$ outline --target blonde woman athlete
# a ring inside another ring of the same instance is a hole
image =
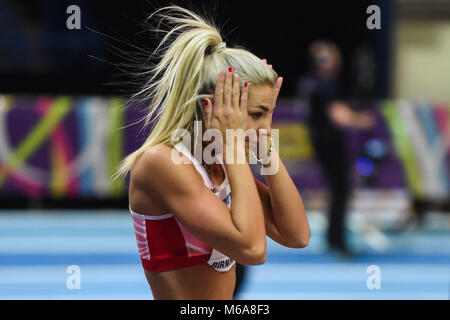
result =
[[[266,259],[266,235],[288,248],[304,248],[309,243],[310,231],[302,200],[276,150],[269,152],[269,165],[274,161],[279,161],[278,172],[265,176],[266,185],[253,176],[247,156],[244,163],[237,161],[237,153],[249,154],[249,143],[239,144],[234,139],[224,140],[222,152],[217,153],[215,163],[209,164],[197,159],[190,150],[191,145],[173,141],[172,134],[180,128],[193,133],[195,120],[202,120],[203,129],[217,129],[226,137],[226,129],[246,129],[266,130],[266,137],[271,135],[271,122],[282,80],[266,61],[241,48],[228,48],[214,25],[192,11],[176,6],[169,6],[156,11],[164,20],[176,24],[161,42],[165,42],[172,34],[177,36],[167,47],[143,91],[152,99],[146,125],[156,110],[155,126],[142,146],[123,160],[116,176],[125,176],[130,170],[129,203],[140,256],[145,273],[155,299],[232,299],[236,279],[235,262],[247,265],[262,265]],[[172,161],[172,150],[187,163],[178,164]],[[223,156],[231,148],[235,151],[232,160]],[[199,146],[204,150],[206,143]]]

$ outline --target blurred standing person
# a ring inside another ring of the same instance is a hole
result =
[[[311,70],[308,75],[300,77],[297,83],[296,96],[308,99],[310,108],[308,122],[316,158],[328,182],[330,190],[330,201],[329,205],[327,239],[329,249],[335,251],[344,256],[351,255],[345,237],[345,216],[350,188],[350,177],[348,153],[345,132],[345,128],[370,128],[373,124],[373,120],[370,114],[366,112],[354,112],[344,100],[344,91],[341,73],[342,56],[339,49],[333,42],[319,40],[312,43],[309,48],[309,54]]]

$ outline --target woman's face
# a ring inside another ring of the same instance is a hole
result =
[[[252,144],[252,147],[255,153],[259,152],[258,147],[260,134],[260,130],[265,129],[268,136],[271,136],[271,128],[273,112],[276,106],[275,91],[274,87],[269,85],[253,85],[249,87],[247,105],[247,129],[254,129],[256,133],[257,137],[256,145]],[[249,156],[249,145],[250,147],[248,136],[246,139],[246,155]],[[203,135],[206,128],[203,127]],[[265,133],[261,132],[261,136]]]
[[[247,121],[247,129],[255,129],[259,142],[259,133],[261,129],[265,129],[269,137],[271,134],[272,116],[276,106],[275,93],[274,87],[265,84],[263,85],[254,85],[249,87],[247,107],[248,114]],[[246,142],[246,153],[248,156],[249,150],[249,144]]]

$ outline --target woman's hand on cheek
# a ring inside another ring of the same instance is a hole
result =
[[[241,90],[239,73],[234,70],[230,67],[228,70],[219,74],[217,79],[215,91],[212,99],[204,98],[204,108],[206,120],[205,123],[206,129],[216,129],[220,131],[222,135],[223,143],[226,143],[226,133],[227,129],[237,130],[241,129],[245,131],[247,128],[247,120],[248,114],[247,110],[248,90],[248,85],[246,82]]]
[[[283,81],[283,77],[278,77],[278,78],[274,87],[275,92],[274,93],[274,103],[276,103],[276,100],[281,89],[281,88]],[[267,59],[263,58],[262,61],[267,64]],[[268,65],[272,70],[273,68],[271,64]]]

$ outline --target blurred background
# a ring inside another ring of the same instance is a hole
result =
[[[232,1],[172,1],[210,14],[221,28],[227,46],[242,45],[261,58],[265,58],[284,79],[272,126],[280,130],[280,154],[304,201],[312,233],[310,244],[304,249],[287,249],[268,239],[268,256],[265,265],[246,267],[236,295],[237,299],[450,299],[450,0],[409,0],[276,2]],[[76,1],[50,0],[30,1],[0,0],[0,299],[153,299],[140,263],[128,207],[128,180],[112,181],[110,177],[121,159],[141,145],[148,133],[134,122],[143,115],[142,105],[124,110],[125,99],[136,89],[136,81],[122,64],[158,45],[154,37],[141,23],[153,9],[170,3],[166,1]],[[81,15],[81,30],[68,30],[66,23],[71,14],[66,11],[70,5],[78,5]],[[78,266],[81,273],[81,288],[71,288],[68,282],[73,272],[72,265]],[[373,4],[379,9],[367,10]]]

